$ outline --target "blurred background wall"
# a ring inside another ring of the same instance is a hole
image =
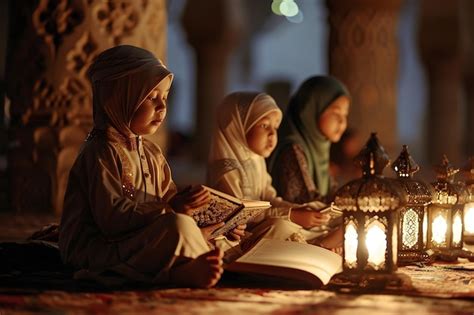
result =
[[[97,52],[117,44],[131,43],[149,49],[166,61],[175,76],[169,103],[167,126],[155,140],[166,148],[177,184],[203,182],[210,134],[214,120],[214,108],[227,93],[239,90],[260,90],[271,94],[284,110],[290,96],[304,79],[317,74],[333,74],[348,86],[353,96],[349,127],[353,130],[357,150],[373,131],[377,131],[392,160],[396,158],[403,144],[407,144],[412,155],[422,168],[422,177],[433,179],[431,166],[441,160],[441,154],[446,153],[453,164],[460,166],[474,153],[473,134],[470,129],[474,121],[474,2],[467,0],[294,0],[299,12],[293,18],[275,14],[271,9],[277,0],[138,0],[134,1],[64,0],[6,1],[1,2],[0,89],[0,193],[1,208],[20,211],[35,210],[61,212],[61,201],[68,170],[80,144],[91,124],[89,88],[83,72]]]

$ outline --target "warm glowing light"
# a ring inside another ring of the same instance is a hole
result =
[[[464,219],[465,231],[470,234],[474,234],[474,203],[468,203],[465,205],[464,214]]]
[[[387,238],[384,230],[379,226],[378,222],[376,222],[370,226],[367,232],[366,237],[366,245],[368,252],[368,262],[372,263],[376,269],[382,268],[385,261],[385,254],[387,247]]]
[[[432,225],[432,241],[438,244],[442,244],[446,242],[447,225],[446,220],[441,214],[437,214],[439,215],[433,220]]]
[[[452,231],[453,235],[452,242],[453,240],[453,245],[459,245],[461,241],[462,237],[462,220],[460,212],[456,213],[453,219]]]
[[[428,215],[426,210],[426,208],[424,212],[423,223],[423,243],[425,247],[427,243],[427,238],[428,220]]]
[[[346,263],[350,266],[355,266],[357,263],[357,255],[358,239],[358,235],[356,229],[353,222],[350,222],[346,227],[344,237],[344,248],[345,258],[344,256]]]
[[[418,243],[418,232],[419,228],[418,215],[414,210],[410,208],[405,213],[403,217],[402,234],[403,232],[402,238],[402,242],[406,247],[411,248]]]

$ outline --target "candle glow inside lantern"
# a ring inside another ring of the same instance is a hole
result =
[[[464,208],[464,241],[469,244],[474,244],[474,157],[470,157],[466,166],[462,169],[465,179],[465,187],[467,192],[467,196],[466,201]]]
[[[404,145],[402,151],[399,156],[393,164],[392,169],[396,172],[397,176],[396,182],[400,185],[403,192],[402,205],[399,211],[399,218],[398,259],[401,263],[407,263],[428,260],[429,256],[426,252],[427,232],[427,207],[430,203],[432,199],[432,191],[429,185],[417,180],[413,179],[413,174],[419,170],[419,166],[412,158],[409,153],[406,145]]]
[[[400,202],[400,190],[391,180],[383,178],[382,172],[389,162],[388,158],[384,150],[380,145],[375,133],[373,133],[365,146],[354,160],[361,166],[363,173],[362,178],[351,181],[342,187],[336,192],[335,203],[343,212],[343,231],[344,235],[343,256],[343,269],[346,274],[389,274],[397,269],[397,223],[398,209]]]
[[[434,190],[434,194],[432,202],[428,208],[428,220],[427,247],[436,251],[449,251],[458,249],[462,249],[463,243],[463,211],[465,195],[464,189],[459,185],[453,184],[454,176],[459,170],[452,166],[446,156],[444,156],[441,164],[434,167],[437,174],[437,181],[432,184]]]

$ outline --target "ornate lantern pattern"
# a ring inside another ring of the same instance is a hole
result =
[[[434,193],[432,202],[428,208],[428,220],[427,247],[436,251],[444,251],[449,250],[462,249],[463,243],[463,210],[465,197],[466,197],[464,189],[459,185],[453,184],[454,176],[460,169],[453,168],[445,154],[440,165],[435,166],[435,170],[437,174],[437,181],[433,183]]]
[[[417,180],[413,179],[413,175],[420,169],[409,153],[405,144],[399,156],[392,165],[392,169],[396,172],[397,176],[396,182],[400,185],[404,193],[402,202],[402,206],[399,211],[399,219],[398,258],[400,262],[409,262],[426,260],[428,256],[425,251],[427,243],[427,220],[428,215],[427,206],[431,203],[433,193],[429,185]]]
[[[383,177],[382,172],[389,162],[388,157],[374,132],[355,160],[362,168],[363,174],[362,178],[354,180],[341,187],[337,192],[335,198],[335,203],[343,212],[344,245],[343,250],[343,268],[346,273],[363,274],[385,274],[393,272],[397,267],[397,219],[401,193],[396,185],[390,180]]]
[[[465,186],[467,194],[466,201],[464,208],[464,241],[469,244],[474,244],[474,157],[470,157],[468,162],[462,170],[465,178]]]

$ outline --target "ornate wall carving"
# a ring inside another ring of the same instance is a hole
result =
[[[11,126],[8,131],[11,148],[8,153],[12,207],[20,211],[49,211],[54,207],[58,213],[62,210],[62,196],[66,178],[79,147],[92,125],[92,112],[90,87],[85,75],[88,65],[100,51],[118,44],[130,44],[143,47],[155,53],[159,58],[164,59],[166,51],[166,0],[117,1],[99,0],[41,0],[37,1],[11,1],[10,16],[11,23],[6,71],[8,79],[6,92],[11,101]]]

